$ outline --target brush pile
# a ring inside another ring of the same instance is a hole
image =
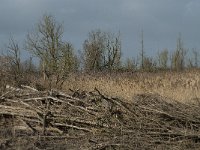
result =
[[[40,91],[34,88],[27,86],[22,86],[18,88],[7,86],[4,94],[0,98],[0,149],[74,149],[92,150],[121,149],[133,150],[148,149],[200,149],[200,104],[197,99],[190,102],[190,104],[182,103],[162,97],[158,95],[150,94],[135,95],[132,102],[127,102],[118,98],[114,98],[103,95],[97,88],[90,92],[76,90],[76,91],[71,90],[71,95],[57,90],[45,91]]]

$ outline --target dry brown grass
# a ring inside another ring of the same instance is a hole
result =
[[[103,93],[117,97],[123,98],[128,100],[132,100],[132,98],[135,94],[148,93],[155,93],[165,97],[167,97],[184,102],[196,98],[200,98],[200,70],[188,70],[183,72],[173,72],[167,71],[169,72],[149,73],[116,73],[110,74],[106,73],[90,74],[74,74],[70,75],[68,79],[64,84],[64,90],[73,89],[79,89],[89,91],[93,90],[95,87],[101,90]]]

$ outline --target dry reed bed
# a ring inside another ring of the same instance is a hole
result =
[[[110,73],[78,74],[73,74],[69,76],[63,87],[66,90],[71,89],[92,90],[96,87],[108,95],[110,95],[123,98],[127,100],[132,101],[132,97],[137,94],[149,93],[163,95],[161,96],[168,97],[174,99],[185,102],[194,98],[200,97],[200,70],[190,70],[183,72],[171,72],[145,73],[116,73],[108,74]]]
[[[87,149],[91,150],[116,149],[183,149],[200,149],[200,139],[199,135],[200,125],[200,107],[198,99],[194,100],[189,103],[183,103],[155,94],[138,94],[133,97],[132,102],[116,98],[106,96],[96,88],[92,91],[88,92],[84,91],[72,91],[70,95],[57,90],[45,91],[39,91],[28,86],[24,86],[17,88],[7,86],[7,91],[1,96],[0,111],[1,129],[0,136],[1,138],[0,143],[1,149],[17,148],[22,149],[34,148],[37,149]]]

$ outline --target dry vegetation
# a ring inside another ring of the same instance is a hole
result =
[[[147,72],[101,73],[80,73],[69,74],[67,79],[59,90],[55,90],[49,89],[48,82],[37,76],[26,74],[17,82],[12,79],[12,75],[1,72],[0,121],[1,130],[0,131],[0,149],[83,149],[88,150],[127,149],[159,149],[182,150],[189,149],[191,150],[200,148],[200,140],[199,136],[200,124],[200,97],[199,93],[200,80],[199,82],[200,70],[187,70],[179,72],[174,72],[166,71],[154,73]]]
[[[84,91],[71,91],[71,95],[56,90],[44,91],[39,91],[29,86],[22,86],[19,88],[12,87],[7,85],[5,93],[0,97],[1,101],[0,106],[0,127],[1,125],[0,135],[1,139],[0,144],[0,149],[71,149],[100,150],[132,149],[136,150],[145,149],[176,149],[180,150],[191,149],[199,149],[200,145],[199,131],[200,127],[200,120],[199,116],[200,110],[199,99],[194,100],[189,103],[184,103],[154,94],[138,94],[133,97],[131,102],[107,96],[96,88],[92,91],[88,92]]]
[[[101,90],[103,93],[128,100],[128,101],[132,101],[132,97],[137,94],[149,93],[156,94],[183,102],[186,102],[196,98],[200,98],[200,70],[185,70],[187,71],[176,72],[172,72],[168,71],[156,73],[138,73],[140,72],[132,73],[117,73],[107,74],[103,73],[95,74],[74,74],[69,76],[63,87],[65,90],[72,89],[79,89],[89,91],[93,90],[95,87]]]

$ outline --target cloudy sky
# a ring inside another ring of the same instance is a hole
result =
[[[95,29],[101,29],[107,31],[116,33],[121,32],[123,54],[125,57],[135,55],[140,50],[141,30],[144,30],[144,46],[148,54],[153,54],[160,50],[167,48],[170,50],[174,49],[176,45],[176,40],[180,32],[186,48],[195,48],[200,49],[200,1],[198,0],[0,0],[0,44],[1,50],[8,41],[10,35],[13,35],[16,40],[21,43],[25,38],[27,33],[32,30],[44,14],[50,14],[54,16],[58,22],[63,22],[65,31],[64,40],[72,42],[75,48],[81,50],[83,41],[87,38],[88,32]]]

